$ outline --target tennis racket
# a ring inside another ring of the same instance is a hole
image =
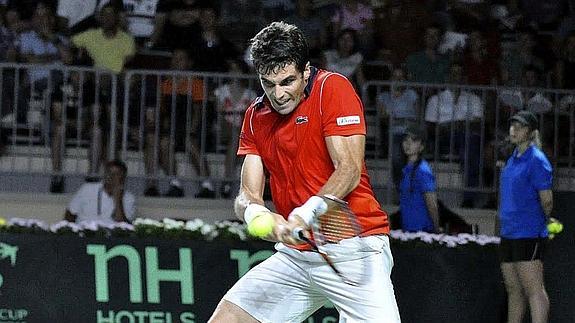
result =
[[[311,238],[306,237],[304,228],[296,228],[293,232],[293,236],[298,239],[307,243],[315,252],[319,253],[332,270],[348,285],[357,286],[362,285],[365,276],[366,259],[359,259],[354,263],[358,264],[353,269],[345,267],[348,271],[338,268],[337,263],[333,261],[327,247],[330,244],[335,244],[345,239],[356,237],[361,233],[361,228],[354,213],[350,209],[348,203],[332,195],[321,196],[328,206],[325,213],[313,219],[310,224],[312,236]]]

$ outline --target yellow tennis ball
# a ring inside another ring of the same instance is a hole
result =
[[[563,225],[562,223],[557,221],[552,221],[554,222],[550,222],[547,226],[548,232],[552,234],[556,234],[560,233],[563,229]]]
[[[0,226],[5,226],[6,224],[7,223],[5,218],[1,217],[0,218]]]
[[[272,233],[275,223],[274,217],[271,213],[267,212],[261,212],[248,224],[247,229],[249,234],[256,237],[261,238],[265,237]]]

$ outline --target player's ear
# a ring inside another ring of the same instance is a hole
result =
[[[307,81],[309,78],[311,73],[310,64],[311,63],[307,62],[303,72],[303,78],[307,83]]]

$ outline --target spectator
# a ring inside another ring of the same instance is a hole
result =
[[[371,5],[359,0],[344,0],[336,7],[335,12],[331,19],[333,34],[337,36],[344,30],[351,29],[357,33],[357,46],[364,54],[368,54],[372,50],[373,43],[374,21],[375,17]]]
[[[224,1],[219,1],[220,5],[218,9],[220,16],[220,25],[224,28],[227,38],[231,40],[237,47],[243,50],[248,42],[248,36],[254,34],[263,26],[267,23],[265,20],[262,8],[260,1],[254,0],[250,1],[242,0],[228,0]]]
[[[450,60],[448,56],[441,55],[438,51],[439,42],[442,37],[442,33],[440,28],[436,26],[431,26],[426,29],[424,39],[425,46],[423,50],[419,51],[408,56],[407,61],[407,66],[408,78],[410,81],[426,83],[444,83],[447,81],[449,73]]]
[[[525,30],[518,34],[518,39],[514,46],[511,50],[505,51],[500,61],[501,75],[502,81],[504,85],[512,86],[516,86],[521,84],[522,77],[525,66],[532,65],[543,71],[545,67],[543,60],[535,54],[535,47],[537,43],[535,35],[532,31]]]
[[[34,11],[32,22],[33,30],[20,34],[18,42],[19,46],[19,55],[21,60],[26,63],[37,64],[60,64],[71,57],[69,53],[69,40],[63,36],[56,33],[55,28],[56,17],[53,11],[42,3],[39,3]],[[29,125],[40,124],[40,116],[44,108],[44,91],[52,91],[47,87],[60,84],[62,80],[62,75],[52,71],[48,68],[42,68],[30,67],[27,74],[28,80],[19,97],[18,121],[23,122],[27,119]]]
[[[363,56],[360,51],[359,53],[356,32],[351,29],[346,29],[341,31],[337,37],[334,49],[326,50],[323,52],[321,64],[322,68],[342,74],[350,80],[354,84],[356,91],[360,92],[365,80],[362,68]]]
[[[148,196],[158,196],[156,158],[159,159],[160,166],[167,175],[171,177],[170,187],[164,196],[177,197],[184,197],[184,191],[180,182],[177,178],[177,172],[175,152],[187,151],[188,142],[191,161],[198,176],[202,178],[201,189],[195,197],[208,198],[215,197],[214,187],[210,180],[210,171],[206,160],[198,148],[197,142],[200,138],[201,116],[201,103],[204,99],[203,87],[204,88],[203,80],[183,75],[168,77],[162,80],[160,90],[162,99],[154,107],[147,108],[145,126],[145,154],[146,173],[154,178],[148,182],[148,186],[144,194]],[[184,49],[176,49],[173,54],[171,62],[171,69],[177,71],[187,71],[191,69],[192,63],[189,53]],[[159,116],[160,120],[158,130],[155,119]],[[158,90],[146,91],[155,96]],[[191,112],[187,107],[191,98]],[[187,118],[191,119],[191,124],[187,123]],[[154,110],[159,107],[159,111]]]
[[[224,178],[226,179],[222,186],[222,196],[228,198],[232,196],[232,184],[230,179],[237,177],[236,171],[236,167],[238,159],[236,155],[239,141],[239,133],[241,128],[244,111],[257,96],[256,92],[248,87],[247,80],[243,79],[239,78],[234,78],[228,83],[222,85],[215,89],[214,93],[218,109],[218,113],[222,114],[225,121],[221,126],[221,131],[225,137],[223,138],[226,143],[226,150]],[[248,67],[243,61],[237,60],[228,60],[228,72],[236,75],[249,73]]]
[[[408,128],[415,126],[417,123],[417,102],[418,98],[417,94],[414,90],[407,88],[405,84],[392,84],[391,89],[378,95],[377,100],[378,109],[382,120],[383,129],[389,129],[389,134],[391,138],[392,178],[398,192],[402,174],[402,169],[405,163],[405,159],[402,150],[402,142]],[[402,83],[405,82],[405,71],[400,67],[395,67],[390,81]]]
[[[419,47],[418,43],[420,35],[428,24],[430,19],[426,10],[419,4],[417,0],[391,0],[389,4],[384,12],[376,20],[376,43],[385,48],[391,51],[391,59],[394,65],[404,64],[409,54],[416,52]]]
[[[5,21],[4,14],[0,14],[0,62],[15,62],[17,58],[17,34],[11,29],[7,26]]]
[[[214,8],[210,7],[201,9],[201,15],[199,19],[201,28],[201,35],[196,46],[191,48],[194,54],[194,67],[199,70],[217,72],[224,72],[226,68],[224,62],[232,58],[236,57],[240,54],[238,50],[217,28],[218,17]]]
[[[81,1],[73,0],[58,0],[57,11],[57,15],[62,21],[62,25],[66,27],[70,32],[70,34],[76,34],[97,26],[96,18],[95,17],[101,6],[105,5],[105,1],[95,0],[85,0]]]
[[[124,13],[127,24],[127,28],[130,34],[134,37],[137,44],[141,46],[151,37],[154,31],[154,24],[157,6],[160,0],[122,0]]]
[[[465,51],[463,63],[465,77],[469,85],[493,85],[497,84],[498,74],[498,63],[497,59],[489,50],[482,32],[478,30],[474,30],[469,34],[468,41],[468,45]]]
[[[134,195],[125,189],[125,185],[127,174],[127,167],[122,161],[116,160],[106,162],[105,167],[104,177],[101,182],[93,183],[84,183],[72,198],[65,213],[65,220],[72,222],[99,222],[105,224],[110,224],[116,222],[130,222],[134,220],[136,214],[135,205],[135,199]]]
[[[572,32],[566,39],[561,51],[559,60],[556,62],[555,71],[555,87],[563,89],[575,89],[575,32]]]
[[[89,56],[93,63],[94,67],[109,71],[97,74],[102,78],[98,80],[89,80],[94,85],[85,87],[94,89],[94,103],[99,101],[100,105],[94,104],[92,114],[92,143],[90,147],[90,166],[89,173],[94,174],[98,172],[101,161],[106,159],[106,150],[107,138],[106,134],[110,131],[109,127],[110,121],[112,100],[122,98],[121,89],[116,93],[116,97],[112,99],[112,80],[124,71],[124,66],[130,61],[135,53],[135,43],[133,37],[120,29],[119,13],[112,4],[106,4],[101,9],[98,16],[99,28],[89,30],[76,35],[72,39],[73,45],[79,49],[79,57]],[[115,110],[119,120],[122,115],[121,109]],[[119,86],[123,82],[118,82]],[[97,89],[96,84],[100,85]],[[99,106],[103,103],[104,107]]]
[[[75,71],[71,71],[65,80],[55,88],[51,96],[50,122],[51,122],[49,129],[51,149],[52,165],[52,176],[50,188],[50,193],[63,193],[65,190],[65,181],[62,171],[62,163],[64,156],[66,140],[71,137],[75,137],[81,139],[87,139],[90,126],[88,118],[82,118],[82,113],[86,107],[92,104],[93,98],[89,98],[89,92],[94,90],[83,87],[80,81],[80,73]]]
[[[282,20],[282,18],[287,16],[293,13],[295,5],[293,0],[259,0],[263,15],[267,21],[271,22],[272,21]]]
[[[521,111],[510,118],[509,136],[516,149],[507,161],[500,175],[500,205],[498,214],[500,223],[500,254],[501,268],[507,293],[507,322],[522,322],[526,306],[529,305],[531,322],[548,322],[549,312],[549,299],[545,288],[542,257],[544,253],[545,241],[548,236],[546,225],[553,209],[553,197],[552,188],[553,184],[552,167],[545,155],[540,149],[538,134],[538,121],[535,115],[527,111]]]
[[[308,41],[311,60],[312,64],[318,65],[322,49],[325,48],[327,41],[327,27],[321,18],[313,12],[313,5],[311,1],[307,0],[296,0],[296,9],[295,13],[287,17],[285,21],[295,25],[302,30]]]
[[[453,135],[455,139],[455,130],[457,130],[457,122],[469,120],[470,122],[482,118],[484,109],[484,104],[480,98],[471,92],[459,87],[448,88],[431,97],[428,101],[425,113],[425,120],[430,124],[432,133],[439,132],[435,137],[439,137],[439,142],[434,145],[439,147],[439,151],[435,151],[436,156],[447,154],[451,155],[455,152],[451,149],[456,147],[456,143],[452,140],[452,130],[454,130]],[[450,67],[450,83],[456,85],[463,83],[462,70],[461,65],[456,63]]]
[[[525,19],[524,23],[536,30],[549,31],[556,31],[561,19],[569,9],[569,1],[563,0],[549,0],[545,1],[529,0],[519,0],[521,9]]]
[[[402,230],[412,232],[422,231],[431,232],[437,232],[440,230],[439,221],[439,215],[435,179],[431,167],[421,156],[425,145],[425,133],[417,128],[413,128],[406,131],[402,144],[403,151],[407,158],[407,164],[402,171],[402,177],[400,187],[400,212],[401,216]]]
[[[155,22],[155,27],[148,46],[163,49],[171,50],[185,46],[189,49],[194,48],[198,44],[201,34],[201,27],[199,21],[201,14],[200,0],[161,0],[158,4]]]
[[[17,11],[20,17],[25,21],[31,19],[33,19],[34,13],[38,4],[40,3],[44,6],[50,8],[50,10],[54,10],[56,8],[56,4],[58,0],[8,0],[8,8],[12,9]]]

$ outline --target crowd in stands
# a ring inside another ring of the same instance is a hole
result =
[[[99,91],[84,91],[83,103],[100,103],[97,109],[93,109],[83,129],[91,133],[92,142],[90,172],[97,173],[101,161],[106,160],[105,136],[97,135],[107,131],[111,100],[111,79],[130,69],[168,69],[214,72],[249,73],[248,39],[271,21],[281,20],[295,24],[304,31],[309,42],[313,65],[342,73],[350,79],[359,91],[367,80],[387,80],[437,84],[522,86],[536,88],[573,89],[575,84],[575,2],[568,0],[351,0],[340,1],[318,0],[54,0],[0,0],[0,62],[92,66],[105,69],[110,73],[82,81],[98,85]],[[445,89],[421,98],[412,90],[399,88],[379,95],[376,101],[382,115],[397,118],[391,133],[395,150],[400,151],[403,130],[416,120],[416,115],[424,114],[431,131],[450,132],[445,122],[469,121],[472,125],[469,139],[455,145],[468,158],[466,166],[479,164],[478,143],[481,127],[475,125],[489,109],[485,98],[469,91]],[[69,74],[67,79],[44,68],[35,67],[30,69],[18,98],[20,108],[16,117],[21,123],[33,117],[34,94],[53,86],[51,139],[53,151],[62,152],[62,118],[66,105],[61,84],[78,89],[77,75]],[[156,144],[169,139],[165,125],[174,118],[164,108],[157,123],[153,111],[146,111],[146,171],[153,177],[161,167],[173,180],[168,196],[183,196],[173,164],[161,158],[157,164],[150,151]],[[241,109],[235,102],[246,102],[257,93],[240,82],[221,85],[214,93],[218,105],[226,114],[227,130],[238,128]],[[536,91],[515,96],[512,92],[501,94],[501,101],[515,109],[530,107],[538,113],[549,111],[551,102]],[[236,135],[233,130],[229,135],[225,178],[233,177]],[[54,177],[52,191],[63,191],[61,154],[54,153],[53,160]],[[205,162],[192,150],[192,161],[199,176],[209,178],[210,174]],[[478,185],[478,171],[469,170],[467,185]],[[11,74],[4,74],[3,93],[11,93]],[[159,195],[157,184],[151,179],[146,194]],[[168,81],[160,79],[163,93],[173,92]],[[202,184],[209,196],[213,196],[213,185],[208,181]],[[425,112],[415,110],[417,100],[425,100]],[[159,136],[150,136],[154,124],[160,124]],[[402,167],[398,167],[393,180],[399,185]],[[2,117],[6,117],[8,104],[3,104]],[[226,183],[225,194],[230,194],[230,185]],[[161,152],[160,156],[167,157],[169,152]],[[70,109],[67,119],[74,115]],[[465,138],[456,132],[456,138]]]

